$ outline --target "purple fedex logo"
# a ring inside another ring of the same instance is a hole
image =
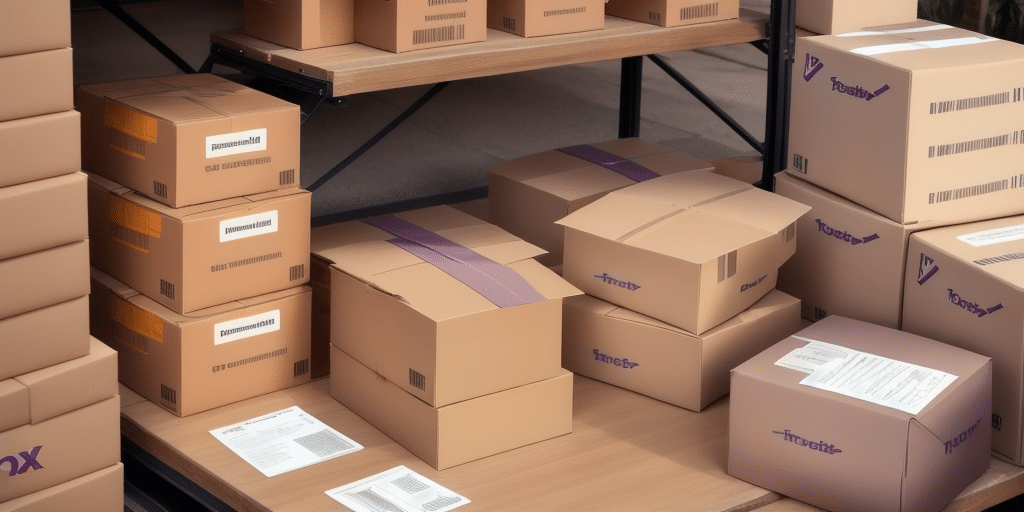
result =
[[[858,85],[852,85],[845,83],[836,76],[832,76],[830,79],[832,83],[832,91],[869,101],[890,89],[890,86],[887,84],[873,90],[867,89]],[[807,53],[805,56],[805,61],[802,75],[804,80],[809,82],[824,68],[824,64],[819,58]]]
[[[782,435],[784,441],[790,442],[796,445],[808,448],[812,450],[831,455],[842,453],[842,450],[838,449],[834,445],[822,440],[815,442],[797,435],[787,429],[783,431],[771,431],[775,434]]]
[[[939,268],[936,263],[935,260],[922,253],[920,257],[917,281],[919,285],[922,285],[938,272]]]
[[[848,232],[839,230],[832,227],[827,224],[820,219],[814,219],[818,226],[818,232],[837,239],[852,245],[858,245],[864,243],[868,243],[881,237],[877,233],[865,236],[861,238],[855,237]]]
[[[824,66],[820,59],[811,55],[808,52],[805,56],[805,60],[803,72],[803,77],[805,81],[809,82]]]
[[[948,295],[948,299],[950,303],[978,316],[979,318],[1003,309],[1003,305],[1000,303],[994,306],[987,308],[982,307],[977,303],[961,297],[957,292],[952,289],[947,289]]]
[[[38,455],[41,450],[41,446],[36,446],[30,451],[22,451],[17,454],[8,455],[0,459],[0,468],[5,464],[9,464],[9,476],[14,476],[23,474],[31,469],[38,470],[44,467],[38,462]]]

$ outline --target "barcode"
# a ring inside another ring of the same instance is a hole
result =
[[[347,494],[347,496],[360,503],[369,509],[375,512],[404,512],[405,509],[393,503],[387,498],[375,492],[370,487],[362,490]]]
[[[994,106],[1011,102],[1011,91],[982,96],[937,102],[931,103],[929,114],[933,115],[964,110]],[[1017,89],[1015,94],[1020,95],[1020,89]]]
[[[516,31],[516,22],[515,18],[503,17],[502,20],[504,30],[512,31]]]
[[[449,4],[458,3],[464,3],[469,0],[428,0],[428,5],[433,6]]]
[[[160,395],[161,399],[169,403],[177,405],[176,390],[173,389],[161,383],[160,388]]]
[[[159,182],[154,182],[154,194],[159,197],[166,198],[168,190],[167,185]]]
[[[422,506],[424,510],[430,512],[440,510],[462,501],[462,498],[457,496],[438,496],[437,498],[423,504]]]
[[[146,146],[145,141],[119,131],[112,129],[108,129],[108,144],[116,150],[141,159],[145,159],[146,155]]]
[[[982,266],[1004,262],[1024,259],[1024,252],[1019,253],[1011,253],[972,261],[977,265]]]
[[[814,320],[819,320],[824,318],[828,316],[828,312],[818,307],[814,307],[813,314]]]
[[[309,359],[304,359],[294,363],[293,368],[293,376],[296,377],[309,373],[310,369],[310,364]]]
[[[289,269],[289,280],[291,281],[301,279],[305,277],[305,265],[300,265],[294,266]]]
[[[1014,99],[1012,100],[1015,102],[1024,101],[1024,87],[1020,87],[1022,88],[1017,88],[1013,90]]]
[[[150,236],[132,230],[114,222],[110,222],[108,229],[112,238],[133,248],[145,253],[149,253]]]
[[[115,339],[121,342],[130,348],[145,355],[149,355],[149,348],[150,338],[128,328],[124,325],[119,323],[114,323],[113,328],[114,332],[112,333]]]
[[[728,254],[719,256],[718,261],[719,266],[718,269],[718,282],[721,282],[736,274],[737,270],[737,251],[732,251]]]
[[[392,481],[391,483],[403,490],[411,494],[413,494],[428,489],[428,485],[417,479],[412,474],[406,474]]]
[[[1011,144],[1011,135],[1007,134],[987,138],[929,147],[928,158],[940,157],[994,148]]]
[[[426,381],[425,376],[421,374],[410,368],[409,371],[409,379],[410,385],[422,390],[425,390],[426,386]]]
[[[707,4],[681,8],[680,13],[680,20],[686,20],[709,17],[718,15],[719,9],[719,4],[716,2]]]
[[[930,193],[928,204],[932,204],[967,198],[1000,191],[1010,188],[1008,180],[1001,180],[995,182],[956,189]]]
[[[279,185],[292,185],[295,181],[295,173],[294,168],[290,170],[286,170],[279,173]]]
[[[319,457],[324,458],[339,453],[351,450],[354,446],[341,437],[331,431],[325,429],[315,433],[293,439],[297,443]]]
[[[175,296],[175,288],[174,284],[173,284],[161,279],[160,282],[160,293],[165,296],[174,300]]]
[[[653,12],[648,13],[649,20],[656,22],[660,22],[661,21],[661,17],[660,13],[651,11]]]
[[[413,45],[424,44],[465,39],[465,25],[460,24],[449,26],[424,29],[413,31]]]
[[[543,14],[544,17],[577,14],[586,12],[586,6],[582,7],[579,7],[548,11],[544,11]]]
[[[793,159],[793,165],[796,170],[801,172],[807,175],[809,164],[809,160],[802,156],[798,154],[794,154]]]

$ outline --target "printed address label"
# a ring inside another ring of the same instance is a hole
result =
[[[279,218],[278,209],[266,212],[229,219],[220,222],[219,229],[219,239],[221,243],[270,233],[277,232],[279,228]]]
[[[206,137],[206,159],[267,150],[267,128],[217,135]]]
[[[272,332],[280,330],[281,317],[280,310],[274,310],[269,312],[219,323],[214,325],[214,344],[218,345]]]

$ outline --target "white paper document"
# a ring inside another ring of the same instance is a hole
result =
[[[817,368],[831,361],[847,357],[852,351],[844,347],[797,336],[792,337],[808,342],[808,345],[792,351],[778,360],[775,364],[805,373],[811,373]]]
[[[469,503],[468,499],[410,470],[404,466],[399,466],[387,471],[325,492],[330,497],[355,512],[445,512]]]
[[[268,477],[272,477],[296,469],[360,450],[363,446],[343,435],[297,407],[292,407],[232,425],[212,430],[211,434],[240,457]]]

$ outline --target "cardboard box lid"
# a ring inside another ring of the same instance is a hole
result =
[[[13,378],[0,380],[0,411],[4,411],[0,416],[0,433],[30,422],[30,400],[28,388]]]
[[[965,262],[973,262],[976,268],[1004,282],[1020,291],[1024,292],[1024,215],[1019,215],[985,221],[955,225],[918,232],[910,235]]]

